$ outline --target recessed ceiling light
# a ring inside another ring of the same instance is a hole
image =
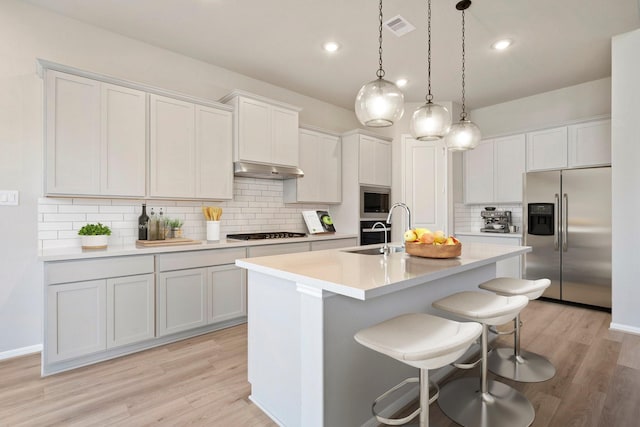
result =
[[[325,51],[329,52],[333,52],[337,51],[340,47],[340,45],[336,42],[331,41],[323,44],[323,47]]]
[[[404,78],[401,78],[396,81],[396,85],[399,87],[403,87],[407,85],[408,81],[408,80]]]
[[[504,50],[511,46],[514,42],[510,39],[505,39],[497,41],[491,45],[492,49],[497,50]]]

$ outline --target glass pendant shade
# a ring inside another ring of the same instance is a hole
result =
[[[447,133],[451,125],[451,116],[447,108],[429,101],[414,111],[410,124],[410,131],[413,137],[420,141],[425,141],[436,140],[444,137]]]
[[[374,127],[386,127],[392,125],[401,118],[404,112],[404,95],[395,84],[382,78],[378,78],[362,86],[358,93],[355,102],[355,112],[359,121],[365,126]]]
[[[479,127],[469,120],[464,119],[452,125],[448,133],[445,137],[445,144],[450,151],[461,151],[475,148],[479,143],[481,139],[481,133]]]

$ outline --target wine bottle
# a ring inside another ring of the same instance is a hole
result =
[[[144,202],[142,205],[142,212],[138,219],[138,225],[139,229],[138,238],[140,240],[148,240],[148,225],[149,217],[146,212],[146,205]]]

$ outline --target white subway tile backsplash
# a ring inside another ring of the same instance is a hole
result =
[[[462,203],[456,203],[454,207],[455,211],[454,213],[455,231],[459,232],[480,231],[484,224],[481,214],[485,207],[484,205],[466,205]],[[521,204],[493,204],[497,210],[507,210],[512,212],[512,223],[520,228],[522,227],[522,208]]]
[[[109,239],[109,245],[124,245],[133,244],[137,238],[137,219],[141,212],[141,203],[147,203],[147,214],[153,208],[157,214],[161,207],[166,218],[178,218],[184,221],[183,230],[185,237],[202,240],[206,238],[206,230],[204,218],[201,210],[202,206],[217,206],[223,209],[221,232],[223,239],[227,234],[260,231],[280,231],[307,232],[301,213],[304,210],[330,210],[330,206],[310,204],[283,204],[283,181],[265,180],[237,177],[234,182],[234,199],[227,201],[189,201],[122,199],[74,199],[40,198],[38,207],[39,247],[43,249],[81,246],[77,230],[88,223],[100,222],[112,228],[112,234]]]

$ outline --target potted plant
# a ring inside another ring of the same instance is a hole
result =
[[[183,232],[181,227],[183,226],[183,220],[176,218],[172,218],[174,219],[169,219],[167,223],[170,230],[169,237],[172,238],[179,238],[183,236]]]
[[[78,232],[81,238],[82,249],[103,249],[107,247],[108,241],[108,236],[111,235],[111,229],[107,226],[98,223],[96,224],[85,224]]]

